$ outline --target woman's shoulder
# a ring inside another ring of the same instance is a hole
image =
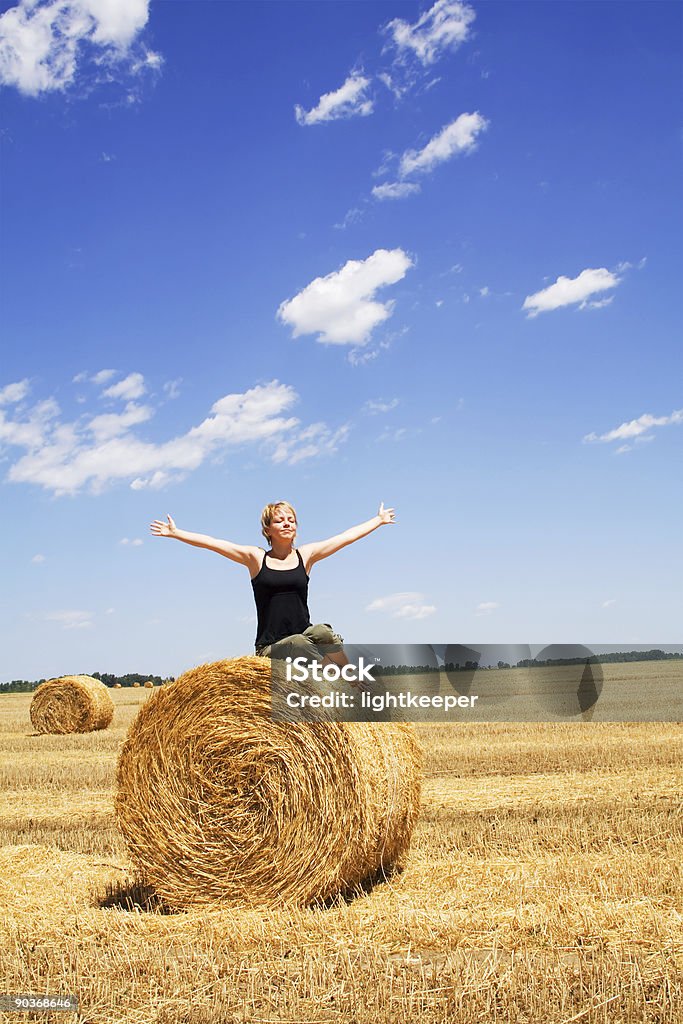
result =
[[[309,544],[303,544],[296,549],[299,561],[303,566],[307,576],[309,577],[313,562],[312,557],[312,550],[315,545]]]
[[[249,566],[251,579],[254,580],[260,573],[264,565],[267,552],[263,547],[257,546],[252,546],[252,556],[251,565]]]

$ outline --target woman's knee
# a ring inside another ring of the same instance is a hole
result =
[[[326,623],[311,625],[305,632],[304,635],[310,638],[313,643],[317,646],[325,649],[329,648],[333,652],[337,652],[342,649],[343,639],[339,634],[335,633],[331,625]]]
[[[318,660],[328,653],[337,653],[343,650],[343,638],[335,633],[330,624],[317,624],[309,627],[301,634],[296,634],[286,637],[272,645],[266,655],[272,659],[283,660],[290,657],[293,659],[303,657],[308,661]]]
[[[294,634],[278,642],[274,647],[278,649],[277,654],[273,654],[271,650],[271,657],[275,656],[281,659],[285,659],[291,657],[293,660],[300,657],[304,657],[308,660],[314,658],[316,653],[315,646],[312,640],[304,634]]]

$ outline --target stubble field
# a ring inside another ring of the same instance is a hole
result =
[[[33,735],[28,715],[31,694],[0,696],[0,974],[3,993],[77,994],[80,1013],[41,1014],[32,1019],[114,1024],[270,1024],[380,1024],[494,1021],[547,1024],[641,1022],[676,1024],[683,1016],[683,822],[681,814],[683,727],[677,723],[572,723],[416,725],[427,756],[422,809],[406,871],[358,899],[325,909],[221,910],[164,913],[138,881],[115,827],[112,810],[116,759],[130,723],[152,690],[111,690],[117,708],[113,725],[105,732],[64,737]],[[627,668],[641,675],[645,686],[650,666],[642,663]],[[27,1021],[25,1012],[1,1019]]]

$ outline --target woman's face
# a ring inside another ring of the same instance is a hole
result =
[[[271,545],[275,542],[280,541],[284,543],[293,542],[297,531],[297,524],[295,515],[287,509],[282,508],[275,511],[268,530]]]

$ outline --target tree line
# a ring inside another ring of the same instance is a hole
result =
[[[151,680],[157,686],[174,681],[174,677],[163,678],[158,675],[131,673],[120,675],[108,673],[101,673],[96,671],[89,674],[109,687],[114,687],[117,683],[124,687],[131,687],[136,683],[143,685],[146,681]],[[20,679],[0,684],[0,693],[23,692],[31,692],[47,680],[41,679],[32,681]]]
[[[593,664],[605,664],[648,661],[673,660],[683,660],[683,653],[673,652],[665,652],[659,649],[647,651],[614,652],[596,655],[565,658],[537,659],[523,659],[511,666],[508,662],[499,660],[495,668],[500,669],[546,667]],[[461,664],[449,662],[439,666],[431,665],[373,665],[372,670],[373,676],[417,675],[444,671],[448,673],[461,671],[466,672],[485,669],[492,670],[494,666],[479,666],[477,661],[468,660]]]

